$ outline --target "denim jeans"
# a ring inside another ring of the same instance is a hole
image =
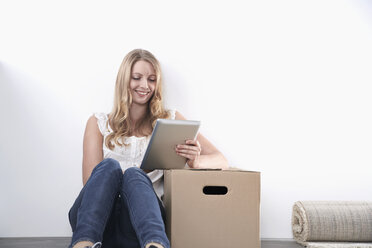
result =
[[[160,200],[155,193],[151,180],[141,168],[133,167],[125,170],[124,175],[118,161],[110,158],[106,158],[97,165],[92,172],[89,179],[83,188],[69,212],[69,219],[73,233],[72,240],[70,246],[71,247],[80,241],[102,242],[102,248],[144,248],[147,243],[154,242],[161,243],[164,247],[169,248],[170,244],[165,232],[165,213],[164,208]]]

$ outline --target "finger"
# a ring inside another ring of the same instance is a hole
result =
[[[200,155],[200,151],[196,149],[176,149],[176,152],[178,152],[190,154]]]
[[[196,142],[193,140],[186,140],[185,143],[188,144],[195,144],[196,146]]]
[[[177,152],[177,154],[181,156],[191,160],[195,160],[195,156],[185,153]]]
[[[199,149],[201,153],[202,147],[201,149],[201,145],[198,140],[193,141],[195,140],[188,140],[187,139],[186,144],[194,146],[199,148]]]
[[[200,151],[200,148],[196,146],[186,145],[178,145],[177,147],[176,145],[176,150],[187,150]]]
[[[185,144],[186,142],[186,144],[200,147],[200,142],[199,144],[198,140],[186,140]]]
[[[197,148],[201,149],[201,147],[198,141],[197,140],[195,144],[180,144],[175,147],[184,148],[188,147],[190,148],[194,147],[192,148]]]
[[[187,154],[187,155],[195,157],[200,156],[200,154],[198,152],[186,150],[187,151],[178,151],[175,153],[182,154]]]
[[[200,152],[199,151],[187,150],[176,150],[176,153],[181,153],[191,155],[197,157],[195,156],[200,156]]]

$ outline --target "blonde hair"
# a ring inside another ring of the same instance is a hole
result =
[[[113,131],[107,137],[104,144],[111,150],[115,149],[112,140],[119,146],[123,146],[123,143],[119,143],[119,139],[126,137],[133,133],[134,128],[130,121],[129,109],[132,103],[132,95],[129,87],[132,76],[131,74],[133,66],[136,62],[142,60],[150,63],[154,68],[156,75],[156,85],[154,93],[148,103],[148,111],[145,117],[140,121],[136,127],[138,132],[142,135],[148,135],[151,133],[145,133],[144,128],[146,124],[151,124],[151,131],[152,131],[158,118],[169,118],[169,113],[164,108],[162,98],[162,80],[160,64],[153,54],[148,51],[141,49],[135,49],[127,54],[124,58],[119,69],[116,81],[113,107],[108,119],[107,126],[109,123]]]

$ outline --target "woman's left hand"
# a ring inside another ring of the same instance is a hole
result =
[[[185,144],[176,146],[176,153],[181,156],[186,158],[187,160],[187,164],[188,164],[190,168],[199,168],[199,160],[201,152],[201,147],[200,143],[196,140],[186,140]]]

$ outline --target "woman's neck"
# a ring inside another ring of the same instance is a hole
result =
[[[146,115],[148,110],[148,106],[146,105],[142,105],[132,104],[129,110],[130,119],[133,125],[136,126],[137,123],[143,119]]]

